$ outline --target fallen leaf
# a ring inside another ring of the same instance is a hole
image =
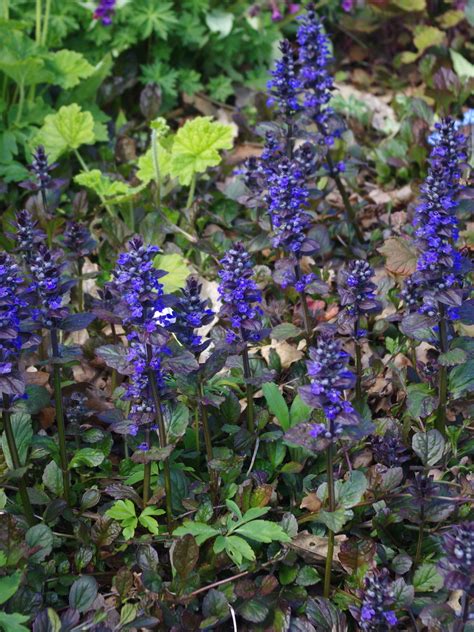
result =
[[[417,254],[414,248],[408,240],[400,237],[391,237],[377,250],[386,257],[386,269],[393,274],[401,276],[409,276],[416,270]]]
[[[299,554],[305,561],[309,562],[322,561],[326,559],[328,550],[328,538],[318,536],[311,534],[307,531],[304,531],[297,534],[297,535],[288,546]],[[341,544],[347,540],[347,536],[342,534],[335,535],[333,564],[340,565],[338,560]]]
[[[261,353],[264,359],[269,362],[271,349],[274,349],[280,358],[282,368],[289,368],[293,363],[298,361],[302,358],[304,354],[294,346],[285,341],[277,341],[272,339],[271,344],[263,346],[261,349]]]

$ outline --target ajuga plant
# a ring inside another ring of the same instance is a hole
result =
[[[387,632],[393,629],[397,624],[398,620],[394,610],[395,594],[387,568],[380,570],[374,570],[365,576],[363,588],[359,593],[360,603],[360,607],[350,607],[351,611],[358,622],[360,629],[364,632]]]
[[[66,254],[75,267],[77,282],[77,300],[79,312],[82,312],[84,308],[83,274],[84,257],[91,254],[97,244],[87,227],[75,221],[69,221],[62,237],[62,242],[66,250]]]
[[[437,330],[439,351],[445,355],[449,349],[449,341],[453,334],[451,322],[456,319],[465,294],[463,287],[464,278],[463,271],[467,273],[467,267],[456,247],[458,236],[458,221],[456,216],[457,198],[461,188],[461,170],[466,158],[464,148],[465,138],[461,133],[457,132],[454,121],[448,117],[435,125],[437,132],[436,140],[430,154],[428,174],[421,188],[421,194],[415,217],[415,235],[419,254],[416,271],[405,288],[405,299],[409,306],[413,305],[417,298],[421,299],[419,310]],[[448,387],[448,373],[446,364],[440,364],[438,387],[439,403],[436,418],[436,428],[445,434]]]
[[[163,298],[163,287],[159,280],[167,273],[154,267],[153,262],[159,250],[157,246],[145,245],[141,237],[136,236],[128,242],[127,251],[119,255],[110,288],[120,300],[118,309],[123,319],[129,345],[127,358],[131,365],[131,375],[125,388],[124,399],[130,403],[129,416],[129,434],[136,436],[140,430],[144,435],[144,441],[138,446],[139,450],[146,452],[150,450],[150,432],[157,429],[161,449],[166,452],[167,444],[166,430],[162,407],[162,398],[164,394],[166,373],[163,366],[163,358],[170,353],[167,345],[169,334],[167,329],[175,320],[173,311],[165,305]],[[172,524],[171,482],[169,462],[165,457],[163,463],[163,471],[168,524]],[[143,501],[145,506],[150,496],[151,462],[147,460],[144,464]]]
[[[263,327],[262,320],[263,311],[260,306],[262,299],[261,293],[256,283],[252,278],[253,274],[253,266],[251,258],[241,242],[237,242],[229,250],[221,261],[219,295],[222,305],[220,316],[229,323],[226,339],[228,343],[236,344],[241,348],[247,396],[247,423],[248,431],[253,434],[255,430],[252,379],[249,356],[248,343],[260,341],[267,333]]]
[[[115,11],[116,0],[99,0],[99,3],[94,11],[93,16],[95,20],[99,20],[105,26],[111,26],[112,22]]]
[[[355,345],[356,387],[356,398],[357,402],[362,402],[362,358],[361,339],[366,333],[361,327],[361,318],[380,311],[381,304],[376,297],[377,286],[373,282],[374,270],[366,260],[353,260],[340,272],[338,288],[342,310],[337,321],[344,333],[349,333],[353,338]]]

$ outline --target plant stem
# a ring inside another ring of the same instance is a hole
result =
[[[78,290],[77,294],[78,306],[78,311],[83,313],[84,309],[84,298],[83,279],[82,274],[83,276],[83,264],[84,262],[83,257],[79,257],[77,262],[78,272],[78,284],[77,288]]]
[[[194,199],[195,192],[196,186],[196,174],[193,174],[191,182],[188,196],[186,204],[186,209],[190,209],[193,203]]]
[[[161,449],[166,448],[167,443],[166,434],[166,429],[161,408],[161,402],[155,374],[153,369],[149,368],[149,377],[155,409],[160,445]],[[163,460],[163,469],[165,493],[166,510],[168,530],[171,532],[173,523],[171,487],[171,477],[168,457]],[[149,366],[152,358],[152,349],[150,344],[147,344],[147,359]]]
[[[335,512],[335,507],[334,471],[333,454],[333,446],[331,443],[327,449],[327,477],[329,508],[329,512]],[[328,538],[328,546],[325,569],[324,586],[324,590],[323,594],[325,598],[329,598],[331,586],[331,573],[334,548],[334,532],[329,529]]]
[[[59,445],[59,452],[63,483],[63,492],[64,498],[70,505],[70,489],[68,463],[67,452],[65,427],[61,385],[61,370],[58,363],[59,355],[58,332],[54,326],[51,330],[51,342],[52,354],[53,372],[54,394]]]
[[[299,292],[302,304],[303,322],[304,322],[305,334],[307,340],[307,344],[309,345],[312,337],[312,330],[311,317],[308,306],[305,292],[303,290]],[[299,261],[295,266],[294,270],[297,281],[301,278],[301,271]]]
[[[7,22],[9,19],[9,0],[3,0],[2,7],[2,16]]]
[[[41,44],[44,46],[48,45],[47,44],[47,39],[49,22],[51,6],[51,0],[46,0],[44,16],[42,33],[41,34]]]
[[[218,483],[215,471],[210,467],[209,463],[213,458],[213,454],[211,436],[209,425],[207,409],[205,404],[203,401],[205,395],[204,392],[204,387],[200,378],[199,383],[200,407],[203,429],[208,467],[210,482],[210,489],[211,495],[214,505],[217,505],[218,501]]]
[[[154,128],[152,131],[151,137],[152,157],[155,174],[156,190],[156,197],[155,201],[158,211],[161,211],[161,176],[159,167],[158,146],[157,136],[157,132]]]
[[[246,382],[247,410],[247,426],[248,430],[251,434],[255,434],[254,408],[253,401],[253,390],[252,385],[248,382],[251,378],[251,373],[249,357],[247,344],[245,342],[245,346],[242,352],[244,375]]]
[[[35,36],[35,40],[38,45],[41,43],[41,27],[42,5],[42,0],[36,0],[36,17]]]
[[[10,399],[5,393],[3,396],[3,416],[4,428],[13,468],[16,470],[21,470],[21,463],[18,452],[14,433],[11,421],[10,410]],[[29,525],[32,526],[35,522],[34,514],[28,493],[24,475],[22,475],[18,480],[18,489],[23,507],[25,517]]]
[[[150,497],[150,492],[151,470],[151,461],[144,464],[143,494],[143,505],[146,506]],[[148,428],[145,433],[145,441],[149,447],[150,445],[150,432]]]
[[[356,213],[350,201],[349,196],[341,179],[335,168],[334,163],[328,149],[326,156],[326,158],[331,178],[332,177],[341,196],[345,207],[347,221],[351,224],[359,241],[363,243],[363,235],[357,221]]]
[[[22,116],[25,97],[25,90],[23,82],[18,83],[19,93],[19,100],[17,113],[15,121],[16,126],[20,123]]]
[[[362,353],[360,341],[358,335],[359,330],[360,326],[360,321],[358,317],[354,324],[354,331],[355,353],[356,380],[355,392],[356,394],[356,402],[362,403]]]
[[[424,533],[424,509],[422,505],[420,513],[421,522],[419,526],[417,544],[416,552],[413,565],[413,570],[416,570],[419,564],[421,557],[423,541]]]
[[[439,401],[435,423],[435,428],[444,436],[446,436],[446,415],[448,388],[448,371],[447,366],[439,365],[439,374],[438,391]],[[439,327],[439,340],[441,353],[446,353],[448,350],[448,334],[446,316],[446,309],[443,303],[438,303],[440,316]]]

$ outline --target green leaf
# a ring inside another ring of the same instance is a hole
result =
[[[154,260],[154,267],[166,271],[167,275],[160,280],[166,293],[174,292],[184,286],[185,282],[191,271],[186,260],[179,253],[173,253],[169,254],[158,254]]]
[[[93,191],[99,196],[110,198],[129,194],[132,190],[128,184],[119,180],[112,180],[108,177],[104,175],[97,168],[89,171],[80,173],[74,177],[74,181],[81,186],[91,189]]]
[[[20,585],[21,579],[21,571],[17,571],[9,576],[0,577],[0,604],[4,603],[14,595],[17,591]]]
[[[426,7],[426,0],[392,0],[392,4],[396,6],[405,11],[423,11]]]
[[[239,614],[247,621],[254,623],[263,623],[267,617],[269,613],[269,607],[266,603],[261,600],[257,599],[252,599],[244,602],[242,606],[239,609]]]
[[[222,159],[218,150],[230,149],[233,145],[233,128],[229,125],[213,121],[211,117],[198,117],[187,122],[177,131],[172,147],[170,169],[171,177],[177,177],[181,185],[189,185],[196,174],[205,172],[207,168],[218,165]]]
[[[220,532],[216,529],[204,523],[194,522],[190,520],[185,520],[182,526],[178,527],[173,533],[174,536],[182,536],[189,534],[194,536],[198,545],[200,545],[212,537],[219,535]]]
[[[238,565],[242,563],[243,559],[251,561],[255,561],[255,553],[248,543],[243,539],[234,535],[223,537],[225,550],[234,563]]]
[[[0,627],[6,632],[29,632],[30,628],[26,627],[22,624],[27,622],[30,618],[30,616],[17,613],[8,614],[0,611]]]
[[[301,398],[299,393],[294,399],[291,405],[290,410],[290,427],[293,427],[300,423],[310,418],[312,408],[306,404]]]
[[[156,174],[153,161],[152,149],[151,148],[139,158],[137,164],[138,168],[136,175],[145,185],[156,179]],[[163,147],[161,143],[157,143],[159,173],[161,179],[169,175],[169,169],[171,153]]]
[[[81,613],[87,612],[90,608],[97,597],[98,587],[96,580],[90,576],[83,576],[76,580],[71,586],[69,594],[69,604],[71,608],[74,608]]]
[[[459,53],[452,49],[449,50],[454,70],[459,77],[468,79],[474,77],[474,65]]]
[[[439,430],[433,429],[426,432],[419,432],[415,433],[412,439],[412,448],[425,466],[433,466],[441,460],[445,451],[445,441]]]
[[[25,539],[27,544],[30,549],[39,549],[29,554],[28,559],[33,562],[41,562],[52,552],[53,546],[53,534],[50,528],[47,525],[39,524],[32,527],[26,532]]]
[[[350,508],[358,504],[361,500],[367,488],[368,484],[367,480],[363,472],[355,470],[350,473],[349,480],[342,483],[338,490],[337,505],[343,508]]]
[[[467,357],[466,353],[463,349],[459,348],[454,348],[447,352],[441,353],[438,357],[438,363],[444,366],[454,366],[462,364],[466,361]]]
[[[317,521],[321,522],[326,525],[329,529],[335,533],[339,532],[345,524],[349,518],[352,512],[347,512],[344,508],[340,508],[333,512],[329,512],[321,510],[317,516]]]
[[[135,0],[129,6],[128,12],[129,16],[128,21],[135,27],[140,39],[147,39],[153,32],[160,38],[166,40],[170,29],[174,25],[179,23],[173,10],[173,3],[161,0],[158,4],[155,0]]]
[[[435,27],[422,25],[415,28],[414,35],[414,43],[419,52],[424,52],[428,47],[439,45],[444,41],[444,32]]]
[[[432,413],[436,407],[437,403],[434,390],[427,384],[422,383],[420,384],[410,384],[407,389],[407,405],[408,411],[414,418],[427,417]]]
[[[474,358],[461,365],[456,366],[449,372],[449,389],[454,399],[457,399],[467,392],[472,392],[474,389]]]
[[[74,103],[70,105],[61,107],[58,112],[46,116],[43,126],[35,136],[32,144],[35,146],[42,144],[45,148],[50,160],[53,161],[63,154],[77,149],[84,144],[93,144],[96,140],[94,132],[94,120],[90,112],[83,112],[81,108],[78,104]]]
[[[262,389],[270,411],[278,420],[283,430],[287,431],[290,427],[290,417],[288,407],[278,387],[275,383],[268,382],[263,385]]]
[[[55,461],[51,461],[51,462],[47,464],[43,472],[42,479],[43,484],[56,496],[62,496],[63,490],[63,481],[62,474],[61,470]]]
[[[413,579],[413,586],[416,592],[436,592],[443,587],[443,579],[436,567],[436,565],[427,563],[421,565],[415,572]]]
[[[253,520],[253,521],[238,527],[235,532],[250,539],[260,542],[269,543],[273,541],[278,541],[284,543],[291,542],[291,538],[286,533],[280,525],[266,520]]]
[[[79,84],[81,80],[90,77],[94,72],[94,68],[85,58],[82,54],[74,51],[63,49],[56,52],[50,53],[46,59],[46,68],[52,73],[53,77],[52,83],[60,86],[65,89],[69,89]]]
[[[302,332],[302,330],[291,323],[281,323],[273,328],[270,335],[272,339],[279,341],[285,341],[291,338],[299,336]]]
[[[135,506],[131,500],[127,499],[125,500],[119,500],[114,503],[114,505],[105,512],[105,515],[113,519],[120,521],[125,520],[136,517],[136,513]]]
[[[31,418],[29,414],[21,412],[22,413],[16,413],[11,416],[11,423],[20,462],[22,466],[26,464],[28,452],[33,438],[33,431]],[[1,445],[8,468],[13,470],[14,468],[11,458],[7,440],[5,433],[2,433]]]
[[[221,38],[225,38],[231,33],[234,21],[234,17],[233,13],[227,12],[217,9],[206,14],[205,20],[209,30],[213,33],[218,33]]]
[[[320,577],[316,569],[310,566],[304,565],[299,571],[296,578],[296,584],[300,586],[310,586],[315,584],[320,581]]]
[[[84,465],[90,467],[94,467],[98,466],[103,462],[105,457],[103,452],[99,449],[87,448],[82,448],[75,453],[69,463],[69,468],[74,468],[79,467]]]

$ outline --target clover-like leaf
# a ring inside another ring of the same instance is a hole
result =
[[[170,169],[171,177],[177,177],[181,185],[189,185],[194,175],[203,172],[208,168],[219,164],[221,160],[219,150],[230,149],[233,143],[233,131],[231,126],[214,121],[209,117],[199,117],[187,122],[177,131],[172,148]]]
[[[93,144],[96,139],[94,132],[94,120],[90,112],[84,112],[78,104],[74,103],[70,105],[61,107],[57,113],[46,116],[42,127],[34,138],[32,143],[35,147],[40,144],[44,146],[49,159],[53,161],[61,155],[79,148],[82,144]]]

